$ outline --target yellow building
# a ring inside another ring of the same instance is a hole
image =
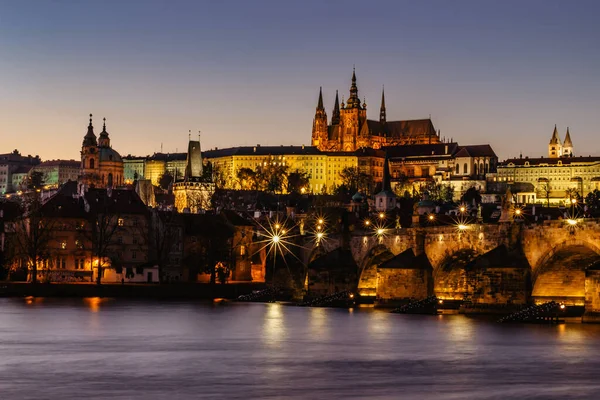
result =
[[[549,146],[547,159],[543,157],[537,158],[522,157],[511,159],[507,159],[498,165],[496,181],[512,185],[511,190],[517,197],[518,203],[564,204],[569,191],[574,191],[583,197],[593,190],[600,188],[600,157],[589,156],[585,157],[573,155],[573,146],[568,127],[564,143],[561,143],[557,130],[556,125]]]
[[[309,177],[307,192],[318,193],[331,193],[338,186],[342,184],[340,173],[345,167],[358,167],[358,154],[353,152],[343,153],[328,153],[319,151],[315,146],[262,146],[258,145],[253,147],[239,147],[223,149],[210,150],[203,153],[204,159],[211,162],[213,168],[226,177],[226,188],[238,189],[243,185],[238,180],[238,171],[245,168],[255,171],[262,167],[271,166],[286,166],[288,173],[299,172],[306,172]]]

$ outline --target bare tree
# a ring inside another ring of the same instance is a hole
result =
[[[165,211],[153,210],[152,215],[152,220],[151,229],[149,237],[150,245],[153,251],[153,258],[159,268],[159,279],[163,280],[164,268],[168,262],[170,255],[173,251],[175,246],[179,244],[181,238],[179,220],[176,213],[172,211]]]
[[[33,284],[37,283],[38,266],[48,262],[50,251],[49,244],[52,238],[54,222],[52,219],[44,217],[41,198],[39,192],[34,191],[24,196],[23,212],[22,216],[15,221],[13,234],[15,259],[23,261],[30,272],[30,280]]]

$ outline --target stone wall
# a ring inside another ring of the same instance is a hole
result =
[[[467,272],[467,292],[470,301],[475,304],[498,305],[520,305],[527,304],[529,297],[529,270],[524,268],[508,268],[480,268]]]

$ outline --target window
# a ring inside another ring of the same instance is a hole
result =
[[[120,227],[124,226],[124,220],[121,218],[119,218],[118,221],[118,226],[122,226]]]
[[[76,240],[75,245],[77,249],[82,249],[83,247],[83,245],[81,241],[80,240]]]
[[[66,241],[62,241],[60,244],[61,249],[66,249],[67,247],[67,243]]]
[[[459,164],[456,164],[456,174],[459,174]]]
[[[90,169],[93,169],[94,167],[94,159],[92,159],[94,158],[90,159],[89,166]]]
[[[468,166],[467,168],[467,163],[464,163],[463,168],[463,174],[467,174]]]
[[[246,251],[245,245],[240,245],[240,255],[243,256],[245,255]]]
[[[130,258],[135,259],[137,258],[137,253],[134,249],[134,251],[132,251],[132,257]]]

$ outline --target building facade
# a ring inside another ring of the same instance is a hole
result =
[[[569,193],[576,193],[583,197],[595,189],[600,189],[600,157],[584,156],[574,156],[574,148],[568,127],[564,142],[561,142],[556,125],[548,147],[548,158],[535,158],[523,157],[508,159],[499,164],[496,181],[511,185],[511,190],[516,195],[518,203],[533,203],[557,205],[564,204]]]
[[[17,149],[12,152],[13,153],[0,154],[0,194],[12,193],[18,190],[13,185],[13,173],[22,173],[23,169],[27,169],[40,163],[40,159],[39,156],[31,157],[33,156],[22,156]]]
[[[352,152],[363,147],[373,148],[377,149],[386,146],[392,146],[408,144],[432,144],[440,142],[439,135],[436,131],[430,119],[409,120],[401,121],[388,121],[385,100],[385,94],[382,92],[379,120],[371,120],[367,118],[367,106],[366,101],[361,102],[359,98],[355,72],[353,72],[349,98],[345,104],[343,97],[340,105],[337,91],[330,123],[324,107],[322,90],[320,90],[315,116],[313,121],[312,138],[312,145],[323,151],[337,151]]]
[[[81,171],[81,162],[73,160],[52,160],[48,161],[45,161],[34,167],[33,166],[32,172],[39,172],[43,174],[43,182],[45,187],[50,188],[55,188],[69,181],[77,181]]]

